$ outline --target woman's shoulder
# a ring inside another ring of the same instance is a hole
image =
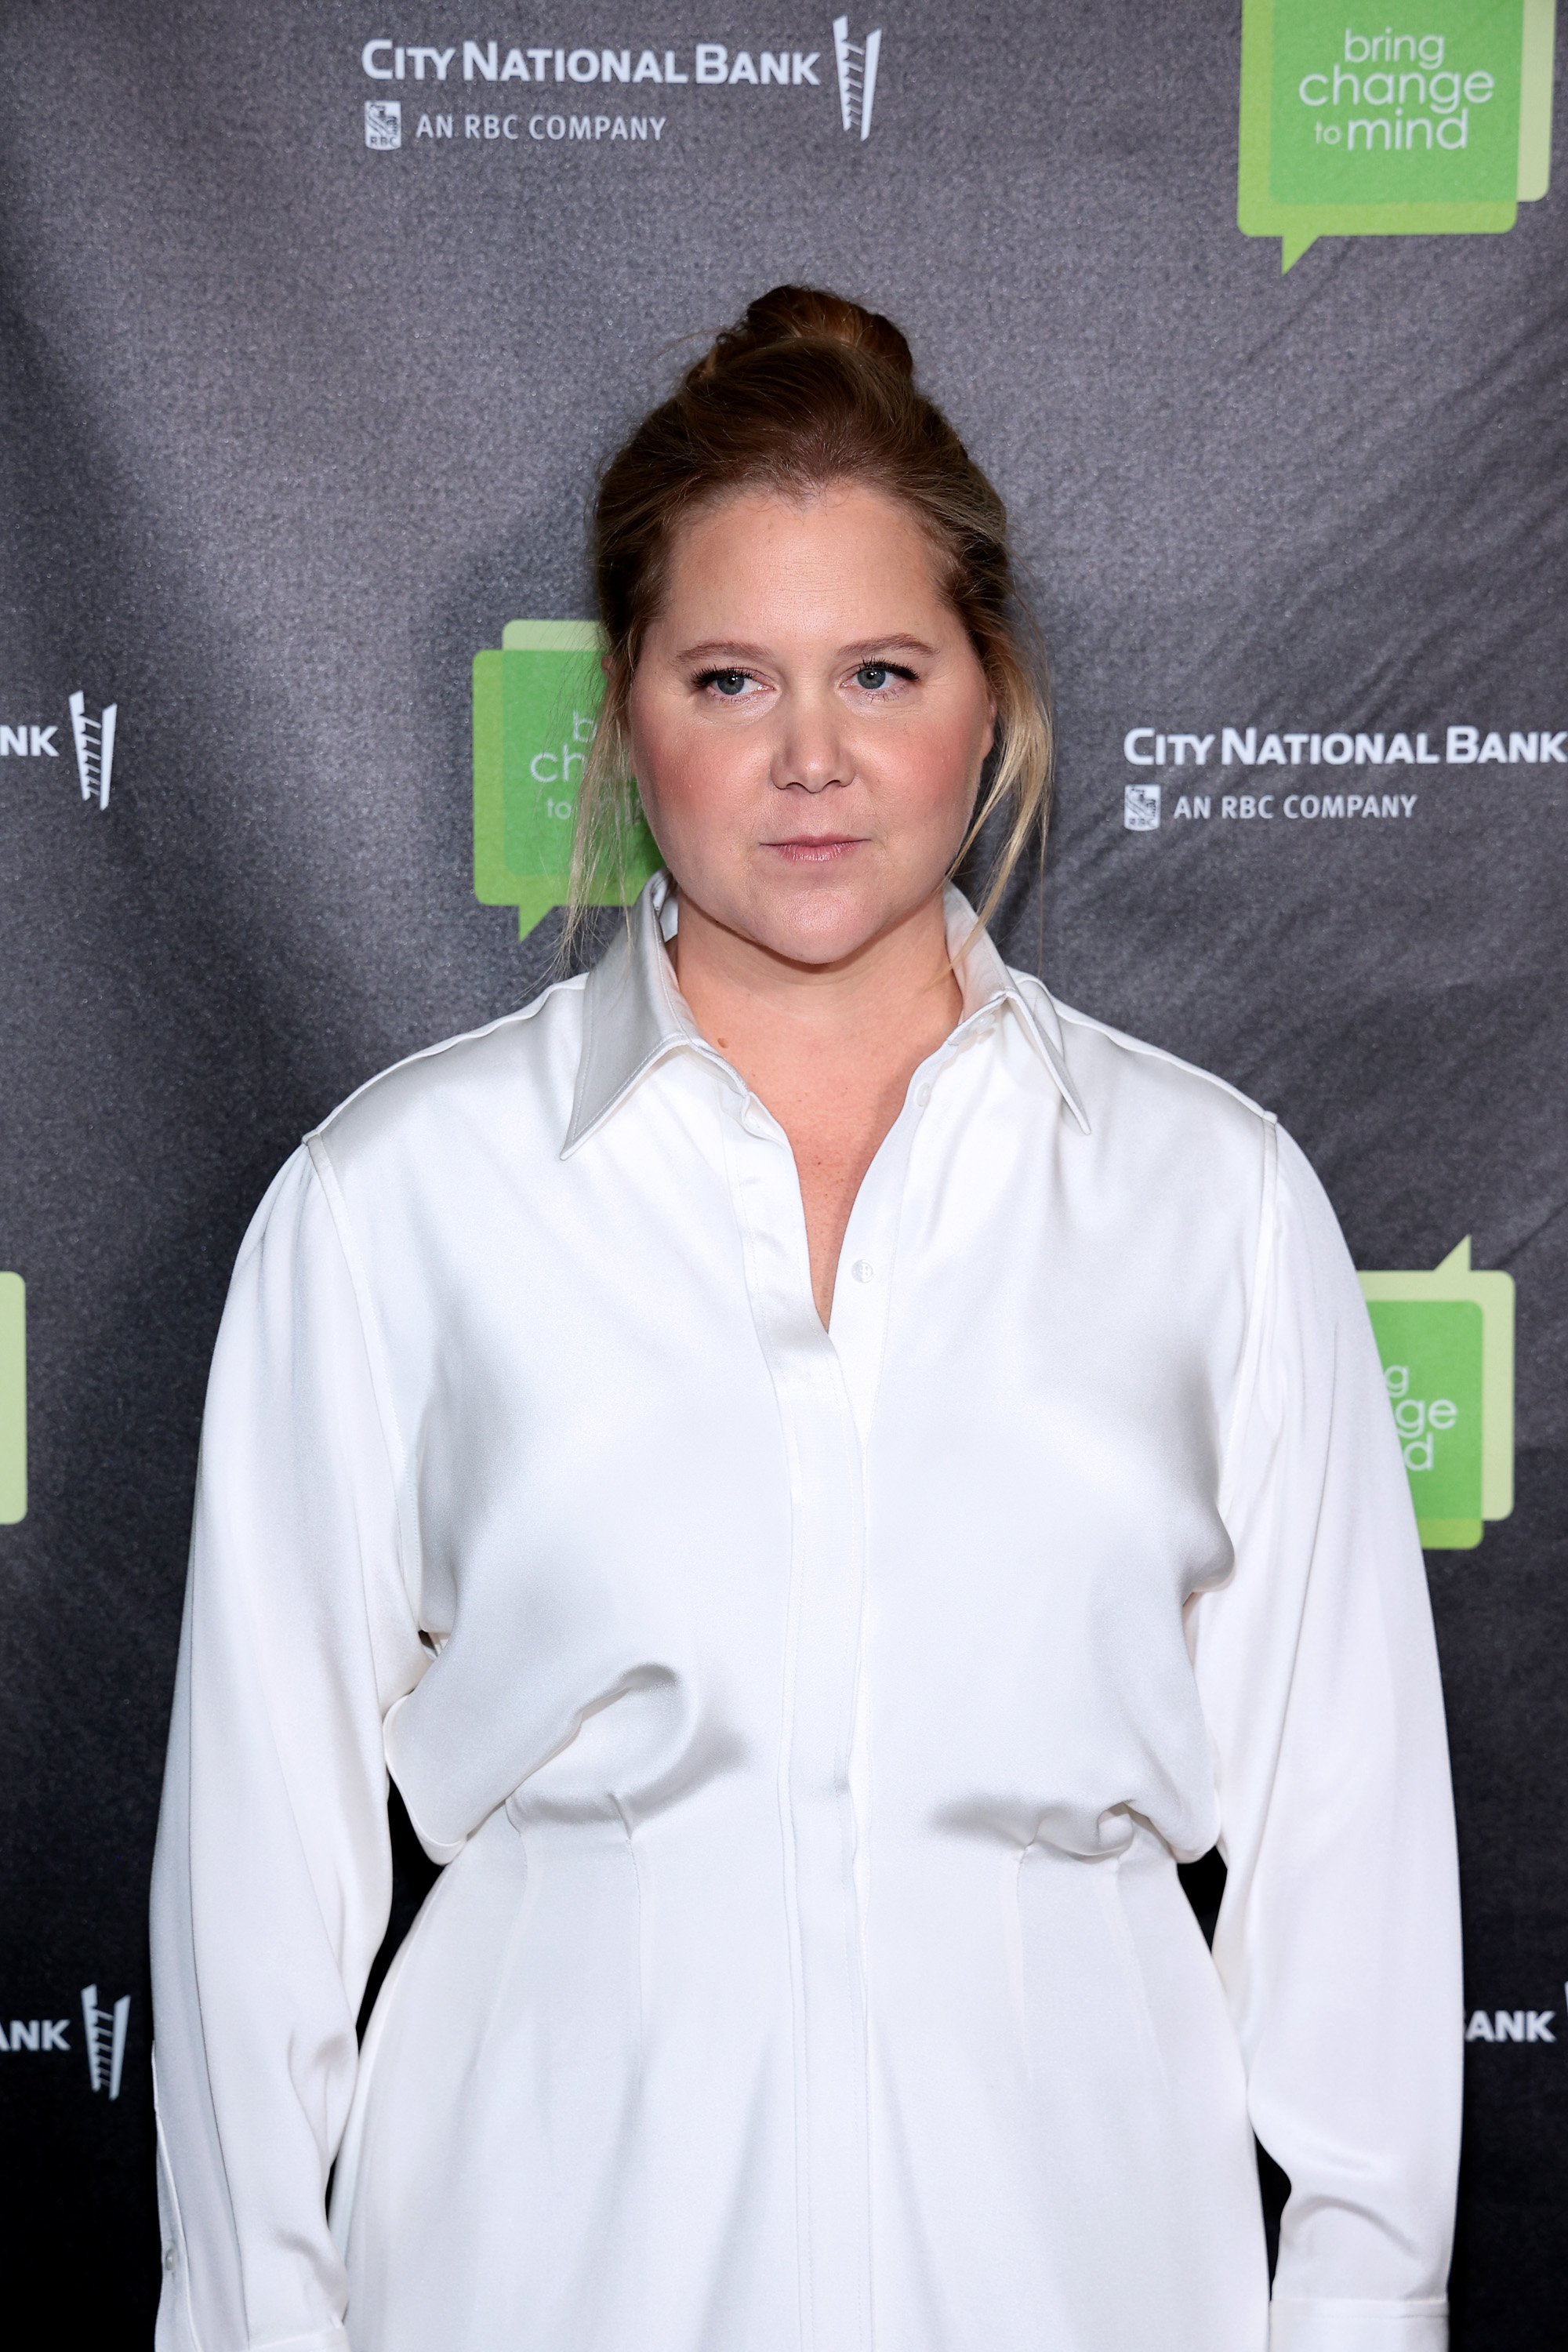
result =
[[[304,1139],[313,1156],[323,1151],[340,1172],[363,1163],[470,1146],[480,1130],[504,1134],[510,1147],[526,1149],[533,1136],[557,1153],[569,1118],[581,1043],[584,982],[581,975],[552,983],[525,1005],[480,1026],[421,1049],[364,1082]]]
[[[1342,1272],[1350,1265],[1332,1203],[1310,1160],[1272,1111],[1261,1107],[1234,1083],[1176,1055],[1061,1003],[1033,976],[1014,972],[1014,979],[1046,1035],[1054,1038],[1100,1155],[1097,1174],[1136,1192],[1155,1185],[1178,1196],[1191,1232],[1240,1223],[1247,1232],[1256,1232],[1260,1215],[1271,1227],[1281,1217],[1314,1258],[1330,1258]]]
[[[1010,975],[1039,1027],[1055,1046],[1079,1096],[1089,1130],[1110,1121],[1120,1127],[1145,1121],[1160,1126],[1173,1122],[1232,1139],[1254,1150],[1263,1131],[1274,1128],[1275,1117],[1226,1078],[1062,1003],[1031,974],[1015,971]]]

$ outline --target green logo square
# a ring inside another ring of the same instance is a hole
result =
[[[1271,194],[1288,205],[1481,203],[1511,207],[1517,196],[1522,10],[1519,0],[1422,0],[1419,31],[1354,28],[1368,15],[1341,0],[1299,0],[1275,16],[1269,179]]]
[[[1419,1520],[1482,1520],[1481,1446],[1483,1316],[1479,1307],[1468,1301],[1371,1302],[1369,1309]]]
[[[1237,222],[1246,235],[1280,237],[1285,269],[1320,236],[1501,233],[1513,226],[1518,203],[1544,195],[1549,182],[1555,0],[1424,0],[1419,13],[1380,21],[1337,0],[1244,0]]]
[[[480,651],[473,661],[474,862],[476,897],[486,905],[517,905],[521,937],[567,898],[578,794],[604,698],[600,633],[592,623],[519,621],[506,625],[500,649]],[[626,887],[633,895],[662,863],[650,833],[639,823],[629,847]],[[595,877],[590,896],[595,904],[620,904],[623,894],[616,877]]]
[[[1361,1275],[1424,1546],[1428,1549],[1469,1549],[1480,1543],[1484,1522],[1510,1516],[1513,1496],[1514,1284],[1503,1271],[1474,1271],[1468,1238],[1432,1272],[1378,1272]]]

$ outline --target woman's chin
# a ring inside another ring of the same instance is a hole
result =
[[[747,931],[755,943],[783,960],[810,966],[826,966],[851,961],[898,924],[906,909],[887,905],[850,884],[847,876],[834,878],[819,874],[816,883],[768,893],[763,904],[750,907]]]

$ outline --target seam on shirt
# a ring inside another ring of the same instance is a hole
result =
[[[340,2032],[328,2034],[318,2044],[323,2089],[331,2091],[335,2062],[331,2053],[339,2042],[354,2053],[349,2072],[348,2097],[344,2106],[344,2125],[351,2108],[359,2057],[355,2026],[358,2000],[349,1999],[338,1937],[325,1906],[300,1828],[300,1813],[295,1799],[295,1788],[282,1753],[270,1710],[264,1705],[262,1710],[268,1756],[273,1765],[293,1833],[304,1881],[310,1894],[324,1948],[330,1957],[339,1991],[344,1996]],[[323,2347],[347,2341],[340,2327],[329,2333],[279,2339],[256,2339],[249,2334],[250,2289],[244,2240],[236,2227],[235,2250],[240,2282],[241,2300],[247,2317],[247,2342],[253,2351],[282,2352],[283,2346]],[[247,1588],[242,1588],[237,1601],[250,1633],[253,1651],[258,1654],[262,1644]],[[295,2105],[319,2150],[323,2147],[290,2067],[289,2080]],[[329,2173],[342,2138],[341,2129],[336,2143],[325,2147]],[[226,2192],[229,2189],[226,2154],[223,2156]],[[390,1884],[390,1843],[387,1856]],[[218,2126],[220,2153],[222,2148],[221,2129]],[[207,2041],[204,2021],[203,2042]],[[200,2003],[199,1977],[196,1994]]]
[[[167,2196],[176,2258],[173,2280],[177,2304],[175,2317],[176,2330],[183,2312],[184,2335],[194,2352],[201,2352],[201,2340],[195,2326],[191,2294],[187,2242],[174,2168],[167,2146],[159,2097],[155,2045],[150,2055],[150,2070],[152,2074],[157,2186]],[[231,2227],[233,2220],[233,2202],[227,2181],[226,2166],[225,2189],[230,2206]]]
[[[191,1889],[193,1741],[188,1716],[179,1738],[184,1783],[184,1901],[179,1932],[182,1962],[188,1961],[190,1985],[195,1999],[202,2080],[239,2284],[242,2309],[246,2306],[245,2258],[227,2156],[219,2122],[211,2070],[206,2021],[203,2010],[201,1972],[196,1949],[194,1901]],[[153,2043],[149,2053],[155,2122],[155,2154],[163,2155],[171,2192],[175,2189],[173,2166],[163,2130],[157,2084],[157,2029],[154,2016]],[[179,1650],[179,1669],[189,1672],[195,1636],[195,1583],[188,1563]],[[187,2299],[192,2345],[200,2348],[187,2283]],[[189,1560],[194,1563],[195,1536],[193,1525]],[[171,1725],[170,1759],[174,1755],[174,1727]],[[185,2252],[182,2222],[182,2257]],[[200,1474],[200,1445],[198,1449],[198,1482]]]
[[[527,1005],[497,1017],[494,1021],[440,1041],[406,1055],[364,1081],[331,1110],[304,1139],[308,1146],[320,1138],[359,1099],[403,1070],[467,1044],[478,1042],[510,1025],[533,1020],[554,994],[568,990],[583,990],[585,976],[579,973],[552,983]]]
[[[267,1753],[274,1767],[296,1840],[304,1879],[310,1887],[325,1948],[331,1957],[340,1989],[347,1992],[339,1937],[323,1900],[300,1826],[302,1816],[296,1800],[296,1782],[289,1769],[270,1707],[264,1701],[261,1711],[265,1728]],[[262,1635],[248,1586],[240,1586],[236,1603],[242,1613],[250,1636],[253,1654],[262,1654]],[[345,2008],[351,2039],[354,2040],[356,2068],[358,2046],[354,2034],[354,2021],[358,2005],[357,2000]],[[243,2280],[244,2254],[242,2244],[238,2252]],[[385,1790],[385,1765],[383,1761],[383,1801]],[[390,1885],[391,1853],[388,1843],[387,1860]],[[324,2062],[328,2073],[331,2062]]]
[[[1140,2057],[1146,2073],[1156,2079],[1171,2113],[1176,2110],[1176,2099],[1152,2009],[1148,1979],[1127,1910],[1121,1882],[1123,1865],[1131,1846],[1115,1852],[1090,1865],[1097,1874],[1091,1883],[1100,1904],[1123,1979],[1123,1987],[1132,2015]]]
[[[418,1629],[418,1594],[410,1583],[410,1563],[417,1565],[422,1588],[422,1550],[413,1513],[408,1456],[397,1423],[385,1354],[369,1291],[368,1278],[359,1255],[347,1207],[323,1131],[318,1130],[305,1139],[305,1148],[321,1187],[353,1291],[393,1486],[399,1558],[399,1575],[411,1622]]]
[[[1173,1053],[1115,1029],[1109,1024],[1068,1007],[1053,997],[1051,1002],[1060,1020],[1095,1033],[1130,1053],[1164,1064],[1226,1095],[1259,1119],[1277,1123],[1277,1115],[1268,1111],[1228,1080],[1187,1061]]]
[[[1266,1298],[1270,1289],[1278,1224],[1279,1161],[1277,1118],[1270,1113],[1258,1113],[1263,1123],[1258,1230],[1249,1307],[1237,1376],[1237,1391],[1222,1451],[1216,1507],[1222,1519],[1227,1522],[1242,1436],[1259,1376]]]

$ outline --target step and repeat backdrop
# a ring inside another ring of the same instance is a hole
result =
[[[157,2294],[144,1913],[205,1377],[232,1255],[264,1185],[306,1127],[392,1059],[525,1002],[553,971],[570,819],[598,703],[583,542],[595,464],[715,331],[777,280],[826,283],[888,312],[1011,509],[1054,663],[1062,748],[1049,857],[1005,906],[1002,944],[1068,1001],[1216,1071],[1279,1112],[1321,1169],[1361,1267],[1422,1527],[1447,1690],[1466,1881],[1468,2123],[1454,2302],[1460,2352],[1555,2343],[1568,2158],[1568,1403],[1567,925],[1568,190],[1552,187],[1554,6],[1539,0],[1038,0],[1028,8],[823,0],[15,0],[0,20],[0,1737],[9,1829],[0,1945],[5,2232],[64,2315],[141,2341]],[[394,1930],[421,1891],[403,1874]]]

